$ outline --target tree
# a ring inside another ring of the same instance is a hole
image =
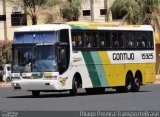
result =
[[[158,11],[159,11],[160,0],[115,0],[112,6],[112,12],[114,13],[116,11],[123,12],[121,11],[126,11],[126,15],[123,18],[121,22],[122,25],[125,21],[126,22],[129,24],[151,24],[153,25],[155,23],[159,23],[157,22],[159,17],[160,16]]]
[[[2,45],[0,47],[0,65],[1,65],[11,62],[11,57],[12,59],[11,54],[11,42],[9,41],[4,41]]]
[[[63,8],[61,10],[62,17],[68,21],[78,21],[78,20],[80,13],[81,6],[82,2],[82,0],[68,0],[65,2],[64,3],[62,6]]]
[[[47,8],[52,7],[57,4],[61,2],[61,0],[8,0],[11,2],[23,8],[26,14],[30,16],[32,21],[32,25],[33,25],[37,24],[38,16],[43,12],[44,14],[44,12]]]

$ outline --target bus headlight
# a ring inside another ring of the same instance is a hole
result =
[[[15,89],[21,89],[20,84],[18,83],[12,83],[12,85],[14,88]]]

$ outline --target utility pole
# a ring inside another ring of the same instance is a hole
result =
[[[7,20],[6,22],[7,19],[6,17],[6,20],[4,22],[4,40],[7,40]],[[5,15],[7,17],[6,10],[6,0],[1,1],[3,2],[3,15]]]
[[[94,0],[90,0],[90,4],[91,12],[91,20],[93,23],[94,19]]]

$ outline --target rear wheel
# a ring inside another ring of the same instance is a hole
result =
[[[32,91],[32,96],[35,97],[39,97],[40,93],[40,91]]]
[[[139,78],[136,77],[134,80],[132,90],[134,92],[138,92],[140,88],[140,82]]]
[[[130,92],[132,89],[133,79],[131,74],[128,74],[126,78],[127,78],[126,81],[125,91],[128,92]]]
[[[133,78],[131,74],[127,74],[126,79],[126,81],[125,86],[121,87],[117,87],[116,90],[118,92],[130,92],[132,89],[133,82]]]

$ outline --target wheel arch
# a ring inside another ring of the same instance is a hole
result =
[[[133,72],[131,70],[127,70],[129,71],[126,73],[126,77],[127,79],[127,75],[131,75],[133,79]]]
[[[78,86],[80,86],[77,88],[82,88],[82,78],[79,72],[76,72],[73,77],[73,81],[74,80],[78,82]]]

